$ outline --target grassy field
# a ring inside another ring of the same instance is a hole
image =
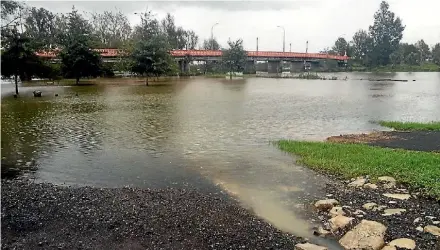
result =
[[[440,131],[440,121],[434,121],[426,123],[410,122],[389,121],[378,121],[381,126],[392,128],[399,131]]]
[[[360,144],[343,144],[323,142],[311,142],[282,140],[277,143],[278,147],[284,151],[295,154],[300,156],[299,162],[313,169],[324,172],[339,175],[343,177],[348,178],[364,175],[370,175],[372,178],[386,175],[395,177],[398,182],[408,185],[413,188],[419,188],[423,189],[425,193],[440,200],[440,154],[427,152],[420,152],[376,147]]]

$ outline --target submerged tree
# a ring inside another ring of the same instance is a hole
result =
[[[2,38],[2,46],[4,46],[4,51],[2,51],[1,58],[2,61],[1,66],[1,74],[6,77],[14,76],[15,86],[15,91],[17,96],[19,94],[18,89],[18,76],[22,80],[30,80],[33,76],[38,74],[42,72],[44,65],[40,58],[35,54],[35,50],[32,48],[31,43],[29,38],[22,34],[19,34],[16,28]]]
[[[175,69],[175,63],[173,59],[169,53],[169,46],[167,41],[165,37],[158,35],[159,36],[154,36],[147,40],[143,41],[139,41],[136,45],[131,55],[131,71],[146,77],[146,84],[148,87],[148,81],[149,77],[153,76],[157,77],[171,72]]]
[[[230,77],[232,77],[232,73],[235,72],[243,72],[246,63],[247,57],[247,52],[244,50],[243,45],[243,39],[239,39],[235,41],[228,40],[229,49],[223,51],[223,60],[222,60],[224,64],[226,69],[230,71]]]
[[[81,39],[77,39],[77,40],[70,43],[63,50],[60,55],[62,64],[62,71],[66,77],[72,77],[76,79],[76,84],[79,84],[80,78],[85,77],[96,77],[101,74],[102,64],[102,60],[100,55],[96,52],[92,50],[86,41]]]

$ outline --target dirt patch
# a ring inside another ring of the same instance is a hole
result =
[[[366,134],[365,133],[359,134],[349,134],[336,136],[332,136],[327,138],[327,141],[331,142],[340,143],[369,143],[373,142],[397,139],[397,137],[387,132],[377,131],[379,132],[374,132]]]
[[[440,131],[413,131],[409,132],[395,131],[381,131],[377,132],[373,132],[368,134],[350,134],[344,135],[334,136],[327,138],[327,141],[337,143],[360,143],[367,144],[373,146],[419,151],[440,152]]]

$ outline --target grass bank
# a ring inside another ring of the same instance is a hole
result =
[[[439,72],[440,70],[440,65],[437,65],[433,63],[423,63],[425,64],[417,65],[408,65],[404,64],[394,65],[390,65],[374,67],[369,67],[361,66],[357,65],[350,67],[350,71],[361,72]]]
[[[346,178],[350,178],[369,174],[372,178],[386,175],[395,177],[398,182],[408,185],[413,188],[419,188],[423,189],[425,193],[440,200],[440,154],[425,152],[421,152],[375,147],[362,144],[343,144],[324,142],[313,142],[282,140],[276,143],[280,149],[300,156],[299,162],[313,169],[324,172],[339,175]]]
[[[389,121],[379,121],[378,123],[382,126],[392,128],[399,131],[440,131],[440,121],[434,121],[425,123],[413,122],[409,122]]]

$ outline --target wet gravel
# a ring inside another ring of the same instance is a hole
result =
[[[1,201],[2,205],[1,242],[2,249],[292,249],[300,239],[288,234],[281,232],[243,208],[239,204],[222,193],[205,193],[189,189],[159,189],[115,188],[67,187],[33,183],[26,180],[2,180],[2,188]]]
[[[412,193],[412,197],[408,200],[400,200],[384,197],[383,193],[408,193],[402,186],[391,189],[386,189],[381,186],[376,190],[360,188],[347,187],[347,182],[335,182],[327,184],[326,189],[330,197],[338,200],[341,206],[349,206],[344,208],[347,216],[356,218],[352,226],[353,227],[363,219],[371,220],[383,223],[387,228],[385,242],[389,242],[398,238],[409,238],[416,241],[416,249],[425,250],[440,250],[440,239],[431,234],[416,230],[418,226],[434,225],[435,221],[440,221],[440,201],[435,200],[418,196],[417,193]],[[377,211],[367,210],[362,207],[367,202],[373,202],[379,205],[384,205],[388,208],[400,208],[407,210],[400,215],[383,216],[383,211]],[[367,213],[358,217],[354,212],[359,209]],[[319,217],[328,219],[328,216],[324,216],[322,212]],[[417,218],[421,218],[419,222],[413,223]],[[337,237],[341,237],[346,230]],[[322,220],[323,223],[327,220]]]

